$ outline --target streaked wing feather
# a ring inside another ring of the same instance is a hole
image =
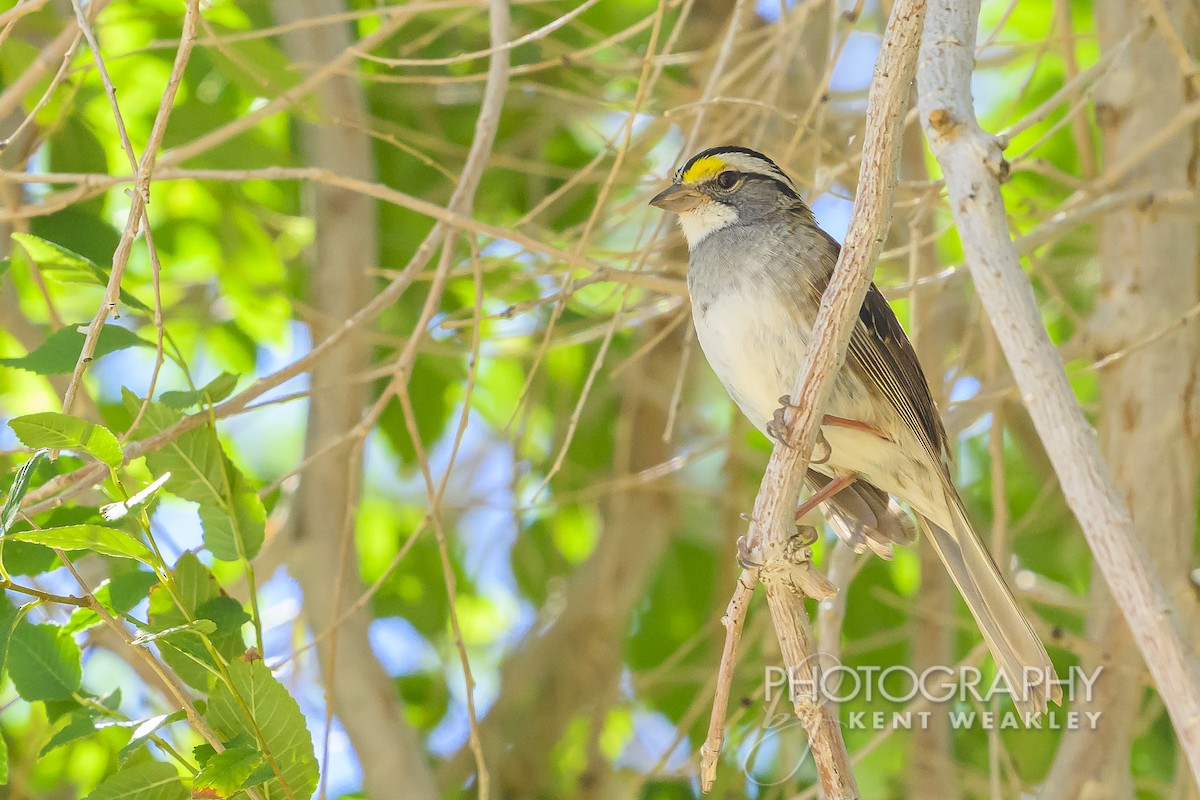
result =
[[[897,317],[878,288],[872,282],[860,311],[858,324],[852,333],[848,357],[887,397],[914,436],[924,445],[936,464],[949,456],[946,434],[915,351]],[[838,242],[822,230],[818,229],[829,248],[826,264],[829,271],[813,284],[818,294],[824,293],[841,248]]]

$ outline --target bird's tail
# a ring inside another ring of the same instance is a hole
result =
[[[1053,666],[1043,644],[1026,619],[993,559],[968,521],[957,497],[948,497],[954,530],[946,530],[922,515],[917,515],[928,540],[945,566],[976,621],[1010,689],[1014,703],[1022,714],[1046,712],[1048,700],[1061,704],[1062,692],[1057,682]]]

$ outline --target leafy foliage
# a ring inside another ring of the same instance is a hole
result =
[[[316,788],[318,773],[312,742],[298,704],[261,661],[248,662],[239,660],[229,664],[230,682],[214,691],[210,699],[207,717],[214,729],[227,741],[249,738],[265,745],[260,755],[271,765],[272,776],[263,784],[263,796],[273,800],[285,797],[309,797]],[[205,767],[212,767],[213,780],[228,781],[231,773],[246,771],[245,778],[250,778],[253,771],[248,758],[233,756],[223,759],[218,755],[213,759],[220,759],[215,767],[211,759]]]
[[[510,3],[509,45],[494,49],[484,3],[341,3],[335,14],[289,21],[287,0],[206,1],[161,141],[151,139],[179,49],[188,2],[84,3],[107,69],[76,39],[61,3],[8,3],[0,9],[5,198],[0,277],[0,555],[0,673],[12,684],[0,720],[0,781],[20,775],[14,794],[133,800],[313,797],[322,765],[327,797],[371,796],[371,777],[442,798],[475,797],[483,783],[471,752],[472,703],[494,797],[575,797],[603,789],[636,798],[692,798],[737,551],[770,443],[742,423],[688,333],[684,248],[647,199],[666,182],[685,148],[744,142],[769,153],[793,176],[821,223],[836,235],[856,191],[865,89],[889,3],[842,15],[844,4],[597,2]],[[1089,659],[1091,561],[974,299],[940,179],[914,134],[878,281],[916,341],[957,447],[956,477],[972,517],[992,533],[1060,667]],[[1090,318],[1106,291],[1097,264],[1109,212],[1133,202],[1190,226],[1192,189],[1105,183],[1100,131],[1104,116],[1099,8],[984,2],[974,92],[985,129],[1008,132],[1006,210],[1017,242],[1040,240],[1027,262],[1047,329],[1060,345],[1084,409],[1102,407],[1095,336],[1117,326]],[[959,605],[931,607],[916,550],[852,562],[838,615],[813,609],[850,668],[919,664],[924,633],[936,627],[948,661],[972,659],[978,638]],[[815,780],[803,737],[762,674],[780,659],[758,596],[743,638],[716,792],[803,797]],[[1043,782],[1068,732],[950,730],[944,759],[967,795]],[[940,796],[951,788],[913,786],[921,730],[853,728],[852,714],[905,712],[911,706],[879,696],[847,699],[840,709],[863,797]],[[1173,733],[1155,699],[1140,706],[1129,769],[1140,798],[1187,794]],[[152,143],[158,158],[145,218],[129,216],[137,192],[104,75],[108,75],[137,161]],[[394,744],[395,730],[357,730],[354,723],[382,708],[402,735],[414,774],[364,760]],[[495,127],[478,189],[456,213],[445,206],[464,184],[471,142]],[[494,53],[511,62],[499,119],[479,120]],[[78,359],[115,267],[121,287],[88,365]],[[336,525],[313,524],[311,497],[336,503]],[[361,690],[325,724],[333,684]],[[814,547],[819,569],[839,562],[826,530]],[[62,407],[78,366],[75,403]]]

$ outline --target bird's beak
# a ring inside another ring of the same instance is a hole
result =
[[[693,210],[705,199],[704,195],[696,191],[692,187],[680,184],[672,184],[653,198],[649,204],[669,212],[682,213]]]

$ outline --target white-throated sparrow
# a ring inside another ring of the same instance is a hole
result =
[[[853,331],[845,364],[837,375],[822,430],[828,453],[810,466],[809,483],[816,487],[853,480],[823,505],[835,530],[857,550],[867,547],[888,558],[894,542],[905,544],[914,538],[911,522],[888,495],[907,502],[969,607],[1009,685],[1015,703],[1023,711],[1044,711],[1048,700],[1062,697],[1046,650],[1024,616],[988,551],[968,520],[949,473],[946,434],[912,346],[882,294],[872,284]],[[742,412],[764,433],[774,434],[779,407],[801,367],[822,296],[837,260],[840,245],[820,228],[789,177],[768,157],[744,147],[717,147],[695,155],[677,172],[674,182],[650,203],[678,215],[691,253],[687,279],[697,336],[707,359]]]

